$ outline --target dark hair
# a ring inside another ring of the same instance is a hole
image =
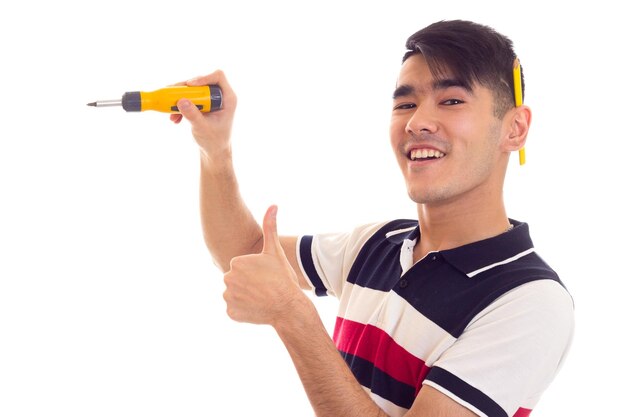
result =
[[[513,66],[516,57],[511,40],[497,32],[490,27],[464,20],[452,20],[436,22],[420,30],[407,39],[406,46],[408,50],[404,56],[402,62],[416,54],[421,54],[425,59],[433,76],[437,78],[446,74],[453,76],[465,87],[471,91],[473,86],[477,83],[492,90],[494,98],[494,111],[497,117],[502,117],[510,108],[514,107]],[[524,90],[524,81],[522,72],[522,93]]]

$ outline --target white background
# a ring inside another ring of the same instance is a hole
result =
[[[284,347],[270,328],[230,322],[225,313],[221,276],[204,248],[198,216],[198,153],[187,124],[173,125],[163,113],[126,113],[120,108],[87,108],[87,101],[118,98],[126,91],[154,89],[222,68],[239,96],[234,132],[235,161],[244,197],[259,220],[269,204],[279,204],[279,233],[292,234],[347,230],[364,222],[416,216],[386,138],[391,97],[406,37],[435,20],[461,18],[488,24],[512,38],[526,72],[526,102],[535,111],[524,168],[511,163],[506,189],[509,216],[529,222],[537,250],[558,271],[577,301],[577,337],[566,364],[532,416],[619,415],[623,385],[619,378],[626,370],[619,335],[623,330],[624,273],[621,268],[624,156],[623,22],[614,2],[449,2],[210,1],[45,2],[41,0],[5,3],[0,17],[0,416],[302,416],[313,415]],[[335,299],[315,300],[330,331],[334,322]]]

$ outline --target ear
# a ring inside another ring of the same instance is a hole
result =
[[[510,152],[518,151],[525,146],[526,141],[532,117],[531,109],[528,106],[522,105],[511,110],[505,117],[505,125],[506,129],[504,139],[501,144],[503,151]]]

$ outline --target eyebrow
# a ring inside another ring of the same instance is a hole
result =
[[[405,84],[398,86],[394,91],[392,97],[394,100],[399,98],[408,96],[414,93],[415,92],[415,88],[411,86]]]
[[[457,87],[461,88],[465,90],[470,94],[474,91],[471,88],[461,81],[457,79],[445,78],[446,79],[435,80],[430,87],[434,90],[441,90],[453,87]],[[392,97],[394,100],[399,98],[406,97],[415,93],[416,91],[415,87],[406,84],[402,84],[395,89]]]

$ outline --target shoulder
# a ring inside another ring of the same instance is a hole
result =
[[[500,296],[475,316],[452,346],[446,350],[433,366],[438,370],[428,376],[429,384],[452,392],[452,396],[472,404],[469,393],[476,388],[510,415],[521,407],[531,410],[558,372],[569,352],[574,335],[574,309],[572,298],[559,282],[549,279],[540,279],[520,285]],[[480,404],[474,403],[476,407],[480,409]],[[452,383],[461,380],[460,384]]]
[[[349,231],[345,232],[322,233],[313,235],[304,235],[299,237],[299,245],[303,245],[317,247],[363,247],[366,243],[374,241],[379,242],[389,239],[394,240],[402,239],[404,235],[409,233],[415,229],[418,224],[416,220],[401,219],[381,222],[374,222],[358,226]]]
[[[474,317],[469,326],[490,316],[501,316],[505,315],[514,316],[524,322],[520,326],[528,325],[531,329],[543,326],[548,327],[552,326],[559,327],[563,325],[568,328],[573,325],[574,305],[572,297],[558,280],[546,279],[539,279],[527,282],[512,289],[500,296]]]

